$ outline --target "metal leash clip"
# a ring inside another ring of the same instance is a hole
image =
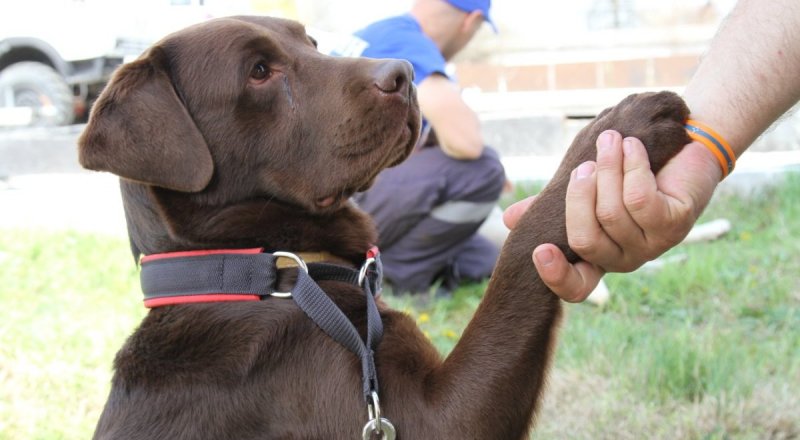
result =
[[[395,428],[389,420],[381,416],[380,405],[377,392],[373,390],[370,395],[370,401],[367,405],[369,420],[363,429],[363,440],[395,440],[396,436]]]

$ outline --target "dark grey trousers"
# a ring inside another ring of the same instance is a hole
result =
[[[490,276],[500,252],[495,245],[475,233],[496,204],[505,182],[505,174],[496,152],[486,147],[481,157],[472,161],[457,160],[445,155],[439,147],[426,147],[417,151],[401,164],[382,172],[371,189],[354,197],[355,202],[373,218],[377,225],[385,277],[395,290],[401,292],[426,292],[439,277],[451,288],[461,280],[479,280]]]

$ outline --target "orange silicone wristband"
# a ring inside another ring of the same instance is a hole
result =
[[[700,142],[712,152],[719,162],[722,169],[723,179],[729,175],[733,170],[735,166],[736,158],[735,154],[726,140],[709,126],[696,120],[688,119],[684,125],[691,139]]]

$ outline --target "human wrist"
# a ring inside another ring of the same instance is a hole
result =
[[[722,168],[717,158],[706,146],[699,142],[694,140],[684,148],[687,150],[692,150],[689,154],[692,158],[692,164],[687,166],[696,174],[694,181],[697,185],[700,181],[708,181],[704,185],[708,185],[714,187],[724,179]]]
[[[700,121],[711,127],[717,133],[727,141],[737,158],[748,148],[760,133],[759,119],[746,112],[747,106],[738,102],[732,90],[721,85],[714,75],[708,72],[708,67],[702,72],[697,72],[684,91],[683,98],[690,110],[689,119]]]

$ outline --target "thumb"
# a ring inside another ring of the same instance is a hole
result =
[[[598,284],[605,273],[600,267],[581,260],[574,264],[570,264],[558,247],[552,244],[543,244],[534,249],[532,256],[534,264],[542,280],[554,293],[566,302],[580,302],[586,299]]]
[[[510,229],[514,228],[522,216],[527,210],[536,198],[536,196],[531,196],[509,206],[503,213],[503,220],[505,225]]]

